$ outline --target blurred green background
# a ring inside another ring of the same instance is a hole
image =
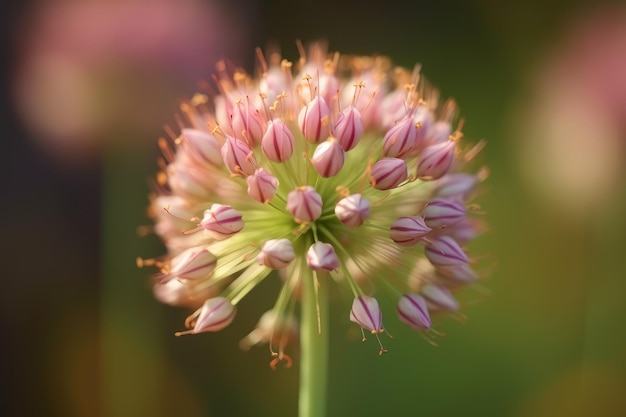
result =
[[[163,250],[155,236],[138,237],[138,227],[150,224],[145,212],[150,178],[156,171],[157,138],[163,135],[163,124],[172,122],[180,99],[190,97],[202,80],[210,80],[214,62],[224,56],[252,71],[255,47],[278,42],[287,58],[296,59],[295,40],[328,39],[331,50],[349,54],[385,54],[407,68],[420,61],[424,75],[448,97],[455,97],[462,111],[467,139],[488,141],[482,158],[492,172],[478,201],[491,229],[470,246],[489,275],[478,288],[464,290],[466,324],[442,317],[434,320],[446,335],[435,349],[411,331],[397,325],[389,329],[396,338],[385,342],[390,353],[380,358],[371,343],[362,344],[348,321],[348,305],[335,304],[331,311],[329,416],[626,416],[626,302],[626,269],[622,258],[626,245],[626,7],[618,3],[590,1],[530,1],[510,3],[492,0],[427,2],[285,1],[51,1],[3,2],[3,164],[6,193],[1,205],[5,285],[0,293],[4,384],[0,414],[11,416],[294,416],[296,412],[298,369],[271,371],[265,347],[242,353],[237,345],[273,303],[279,284],[271,278],[242,303],[235,324],[220,333],[174,338],[188,312],[160,305],[154,300],[148,282],[150,271],[135,269],[135,258],[156,256]],[[382,300],[384,310],[393,311],[391,301]]]

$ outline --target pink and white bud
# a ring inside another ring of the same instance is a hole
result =
[[[445,142],[449,140],[452,133],[452,128],[450,123],[446,121],[440,121],[435,123],[426,131],[425,144],[430,145]]]
[[[440,197],[460,197],[465,199],[474,189],[478,181],[477,176],[469,174],[459,173],[452,173],[444,176],[435,182],[434,189],[434,194]]]
[[[445,267],[468,264],[469,260],[466,254],[463,250],[453,238],[449,236],[438,236],[427,244],[425,251],[426,256],[435,267]]]
[[[234,105],[232,119],[233,135],[237,138],[242,140],[249,144],[254,145],[259,144],[264,133],[262,120],[257,109],[252,104],[248,98],[245,103],[243,100],[238,100]]]
[[[234,306],[225,297],[217,297],[206,300],[200,309],[194,324],[192,330],[187,332],[180,332],[176,335],[188,334],[191,333],[195,334],[207,332],[216,332],[221,330],[228,326],[233,321],[236,311]],[[190,319],[194,316],[192,315]]]
[[[478,276],[476,272],[471,268],[469,264],[464,264],[462,265],[451,266],[445,267],[440,267],[436,269],[437,275],[447,284],[453,285],[454,284],[459,285],[463,285],[468,284],[477,280]]]
[[[425,237],[432,230],[425,222],[423,217],[413,216],[407,216],[399,218],[392,223],[390,229],[390,238],[396,243],[403,246],[413,246]]]
[[[299,125],[306,140],[312,143],[318,143],[329,136],[329,127],[330,109],[325,100],[321,97],[317,96],[312,99],[306,106],[301,109],[298,118]]]
[[[448,141],[428,146],[421,151],[416,173],[417,177],[423,180],[432,180],[440,178],[448,172],[452,166],[455,156],[456,142],[449,140]]]
[[[267,158],[274,162],[283,162],[289,159],[293,153],[295,144],[295,140],[293,135],[285,123],[281,120],[277,118],[270,121],[261,142],[261,147]]]
[[[337,269],[341,265],[332,245],[324,242],[316,242],[308,249],[306,257],[307,264],[312,270],[319,271],[325,271],[329,272]]]
[[[274,239],[265,241],[261,247],[261,252],[257,255],[256,260],[260,265],[264,265],[273,269],[281,269],[287,267],[295,258],[295,252],[292,243],[287,239]]]
[[[411,115],[407,115],[404,117],[388,130],[383,139],[383,154],[388,157],[396,157],[400,158],[408,156],[415,146],[416,142],[417,129]]]
[[[397,313],[400,320],[414,329],[420,331],[429,329],[431,326],[431,322],[426,302],[424,298],[416,294],[405,294],[399,299],[397,307]]]
[[[455,224],[464,219],[466,215],[466,210],[465,205],[462,201],[445,198],[434,198],[433,200],[429,201],[422,211],[422,214],[427,225],[432,228],[436,228]]]
[[[378,334],[384,332],[382,320],[382,313],[376,298],[369,296],[358,296],[354,299],[350,315],[350,320],[355,323],[359,324],[363,328],[369,331],[373,334]]]
[[[360,194],[352,194],[341,199],[337,204],[335,208],[335,213],[338,219],[345,225],[349,227],[358,227],[369,217],[371,205],[369,201]]]
[[[345,151],[348,151],[354,148],[358,143],[364,131],[364,128],[360,112],[355,107],[351,106],[344,109],[338,116],[334,129],[334,136]]]
[[[431,312],[453,312],[459,310],[459,304],[450,291],[446,287],[435,284],[428,284],[421,288],[421,294],[424,298]]]
[[[170,271],[162,277],[161,283],[174,279],[181,279],[193,281],[202,279],[207,277],[214,271],[217,260],[215,256],[205,248],[199,247],[194,247],[185,250],[170,260]]]
[[[208,164],[214,166],[219,166],[222,164],[222,160],[220,156],[220,146],[218,142],[209,132],[203,131],[196,129],[186,128],[181,131],[183,140],[181,143],[181,147],[191,160],[201,164]]]
[[[227,205],[213,204],[210,209],[205,210],[203,218],[199,225],[201,227],[205,229],[205,234],[216,239],[221,240],[231,236],[243,229],[244,225],[242,218],[242,214],[238,211]]]
[[[441,230],[442,234],[450,236],[456,240],[459,244],[463,244],[474,239],[485,231],[486,227],[482,219],[470,218],[466,218],[449,227]]]
[[[221,149],[221,156],[228,170],[234,175],[252,175],[256,168],[256,161],[252,151],[246,142],[229,136],[227,136],[226,140]]]
[[[276,193],[279,185],[279,180],[274,176],[260,167],[259,169],[255,170],[254,174],[247,177],[246,179],[248,186],[247,192],[252,198],[262,203],[266,203],[272,200]]]
[[[288,193],[286,209],[291,213],[297,223],[304,223],[313,221],[319,218],[322,212],[322,201],[321,197],[312,186],[301,186]]]
[[[370,182],[373,188],[380,190],[388,190],[396,187],[408,178],[408,170],[404,160],[397,158],[382,158],[373,165],[370,175]]]
[[[318,145],[311,159],[312,164],[320,175],[326,178],[334,176],[339,173],[345,162],[345,152],[338,142],[335,138],[331,137]]]

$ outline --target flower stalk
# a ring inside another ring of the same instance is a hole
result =
[[[326,415],[326,407],[328,376],[328,287],[328,283],[317,279],[315,272],[309,272],[305,270],[301,277],[303,286],[302,290],[301,321],[300,327],[301,335],[301,355],[299,401],[299,417],[322,417]]]

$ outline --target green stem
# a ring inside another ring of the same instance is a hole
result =
[[[326,402],[328,375],[328,328],[327,324],[328,310],[327,282],[322,279],[317,292],[315,287],[316,283],[313,274],[303,274],[303,286],[301,324],[301,359],[299,405],[299,417],[322,417],[326,415]],[[318,325],[318,304],[319,308],[319,328]]]

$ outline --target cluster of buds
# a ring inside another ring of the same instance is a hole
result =
[[[277,359],[291,362],[284,349],[295,337],[297,316],[288,315],[303,290],[302,280],[325,280],[352,292],[354,300],[349,319],[378,337],[384,331],[381,308],[371,293],[383,279],[398,291],[397,315],[401,322],[420,332],[431,329],[431,313],[457,311],[456,290],[479,279],[465,245],[481,232],[481,221],[469,204],[485,170],[469,171],[471,162],[481,146],[462,147],[461,127],[454,101],[439,102],[438,93],[421,79],[419,70],[392,69],[389,61],[382,57],[341,57],[316,44],[302,54],[296,66],[273,52],[266,57],[259,52],[260,70],[256,77],[219,63],[215,80],[220,94],[211,97],[199,93],[182,105],[178,120],[180,135],[169,129],[172,138],[160,140],[163,156],[151,207],[156,232],[166,244],[167,255],[140,263],[160,268],[155,277],[155,293],[161,302],[198,308],[186,321],[187,330],[176,334],[216,332],[233,322],[237,304],[276,269],[284,279],[283,288],[272,310],[243,342],[246,347],[263,342],[278,346]]]

